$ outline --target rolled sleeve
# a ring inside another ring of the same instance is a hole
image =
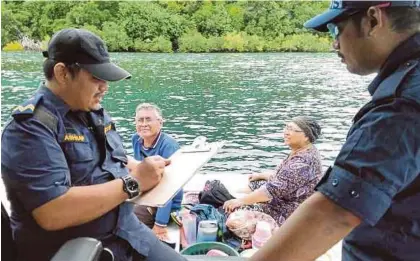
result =
[[[320,192],[344,208],[350,211],[356,215],[364,219],[364,221],[370,225],[375,225],[391,205],[392,199],[390,195],[371,184],[341,168],[336,165],[323,179],[322,183],[318,184],[316,190]]]
[[[69,171],[64,154],[53,133],[43,125],[35,120],[31,119],[23,122],[12,122],[4,131],[2,137],[2,176],[8,192],[17,197],[27,211],[31,211],[40,206],[58,197],[66,192],[70,185]]]
[[[343,147],[336,159],[334,166],[327,171],[327,173],[318,185],[316,189],[344,208],[357,215],[368,224],[372,226],[376,225],[393,203],[394,197],[411,183],[419,174],[420,165],[419,136],[416,132],[420,127],[418,115],[397,100],[394,103],[380,107],[369,113],[353,126]]]

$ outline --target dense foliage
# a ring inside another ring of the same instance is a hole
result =
[[[86,28],[100,35],[107,43],[109,50],[114,51],[162,52],[242,52],[283,51],[328,51],[331,43],[328,36],[311,32],[303,28],[303,22],[327,8],[329,2],[321,1],[175,1],[134,2],[128,1],[4,1],[1,10],[2,20],[1,44],[2,48],[8,43],[18,41],[25,37],[38,41],[47,42],[53,33],[60,29],[68,27]]]

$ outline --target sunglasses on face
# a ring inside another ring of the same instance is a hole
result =
[[[349,12],[345,15],[333,23],[333,22],[327,24],[327,27],[331,36],[332,36],[334,40],[337,40],[341,32],[340,29],[337,24],[347,20],[353,16],[362,12],[366,12],[367,9],[357,9],[350,12]],[[386,8],[390,6],[390,3],[381,3],[383,4],[373,5],[376,7],[382,8]]]
[[[340,31],[338,27],[335,23],[328,23],[327,26],[328,29],[330,34],[334,40],[337,40],[340,33]]]
[[[326,25],[330,34],[334,40],[337,40],[341,32],[340,27],[339,29],[338,23],[341,23],[349,19],[353,16],[360,13],[365,10],[356,10],[352,12],[347,14],[339,19],[338,21],[329,23]]]

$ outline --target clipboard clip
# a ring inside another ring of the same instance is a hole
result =
[[[203,136],[199,136],[197,137],[196,137],[191,145],[181,148],[181,152],[184,153],[205,152],[207,152],[211,151],[211,146],[206,142],[207,138]]]

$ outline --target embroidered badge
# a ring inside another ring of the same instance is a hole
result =
[[[104,132],[105,134],[112,129],[112,123],[104,127]]]
[[[14,110],[13,108],[13,112],[23,112],[27,110],[31,110],[29,111],[32,112],[35,110],[35,106],[32,104],[28,104],[30,105],[22,106],[21,105],[17,106]]]
[[[76,134],[65,134],[64,141],[69,142],[84,142],[85,140],[85,136]]]

